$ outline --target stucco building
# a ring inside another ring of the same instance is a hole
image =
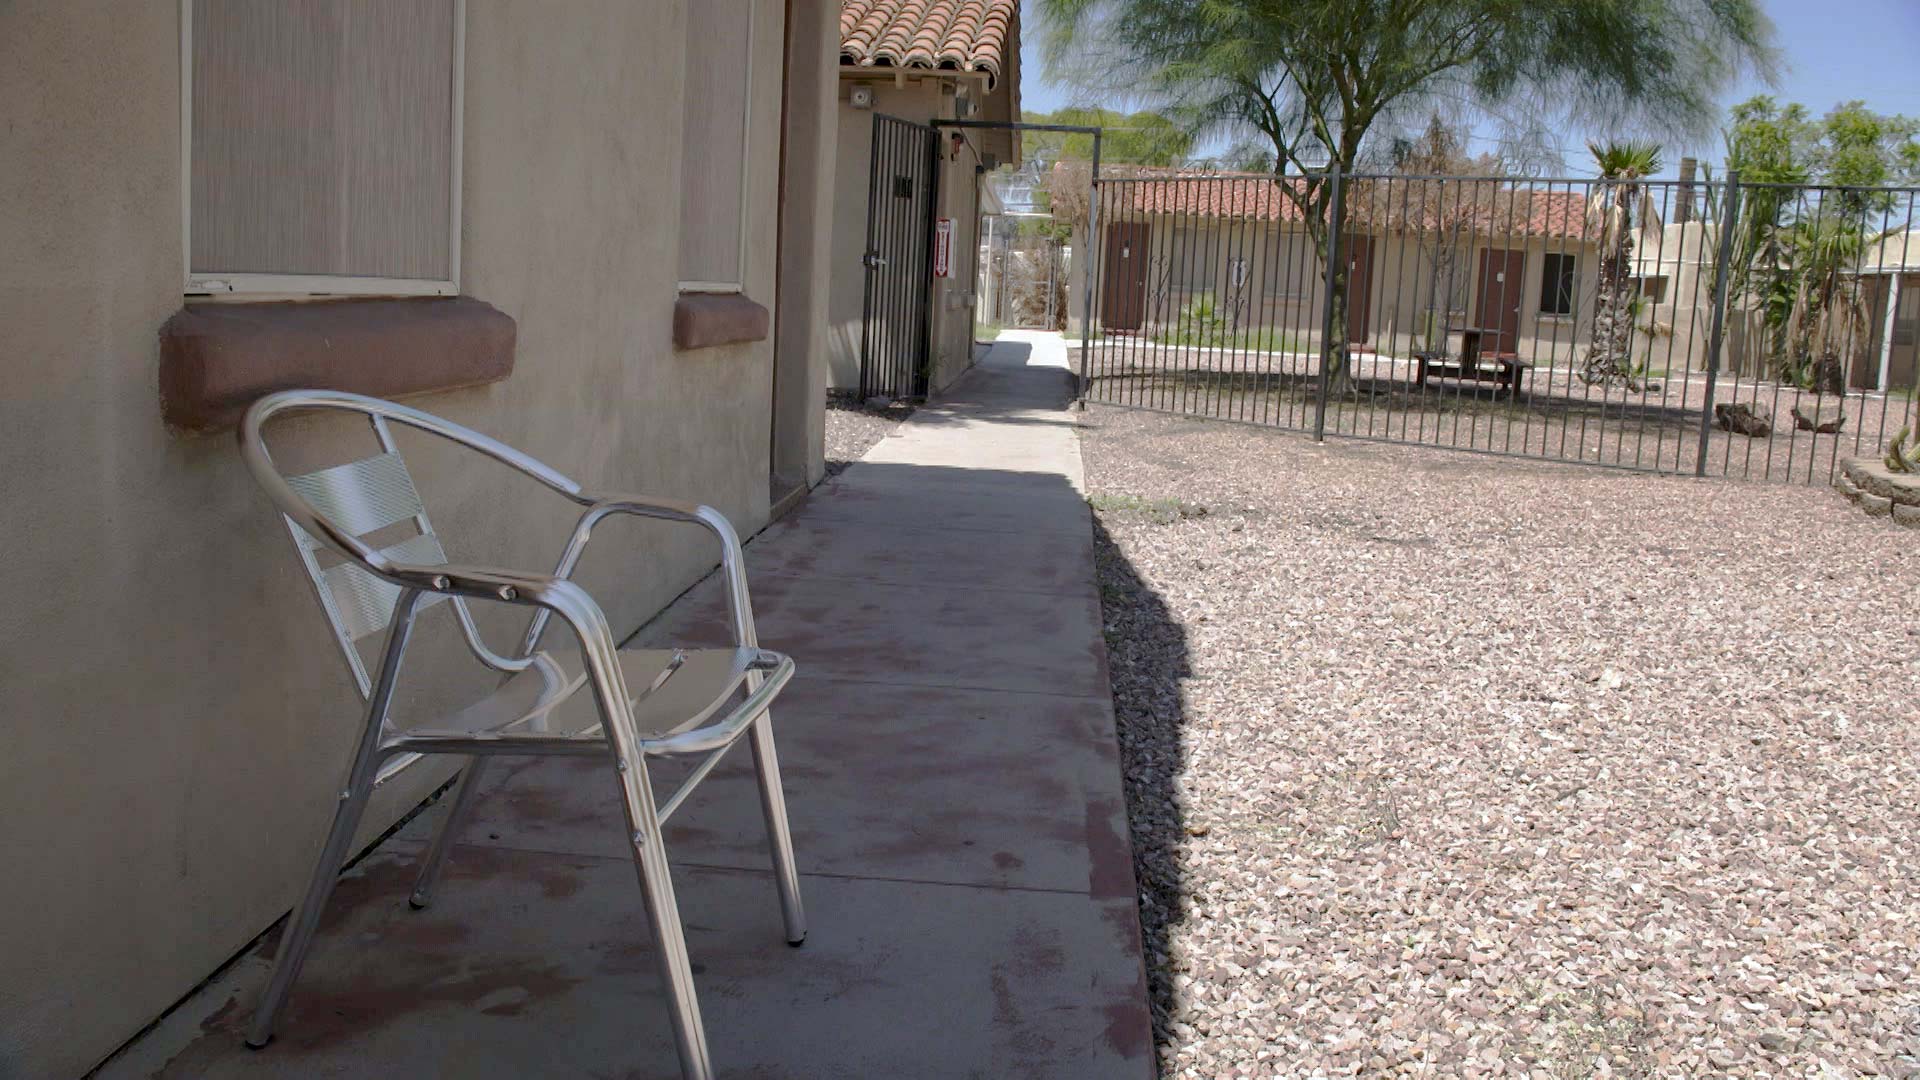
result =
[[[49,1077],[84,1073],[273,924],[297,898],[332,807],[362,707],[277,517],[243,469],[229,425],[252,395],[303,383],[393,395],[520,447],[594,486],[706,501],[751,533],[822,473],[822,422],[837,135],[844,111],[839,4],[828,0],[423,0],[379,5],[27,0],[0,6],[0,324],[6,327],[4,539],[12,597],[0,622],[0,706],[10,731],[0,781],[7,872],[0,887],[0,1074]],[[410,449],[415,476],[442,533],[471,546],[465,555],[519,566],[549,562],[565,523],[483,471]],[[697,537],[634,526],[582,571],[622,635],[709,569],[713,553]],[[361,842],[372,839],[449,777],[454,761],[426,759],[377,793]],[[467,661],[420,648],[409,670],[423,711]],[[991,82],[971,72],[900,87],[951,104],[954,84]]]
[[[915,168],[873,169],[874,116],[880,114],[924,126],[940,120],[1015,121],[1019,119],[1019,5],[1017,0],[969,0],[932,5],[912,0],[847,0],[841,5],[836,194],[831,219],[833,246],[830,294],[830,383],[838,388],[858,387],[870,276],[877,271],[868,258],[871,239],[877,252],[885,239],[870,236],[870,181],[882,185],[875,199],[893,200],[895,171],[914,184],[923,179]],[[947,221],[948,271],[943,277],[928,273],[930,287],[891,317],[916,321],[924,298],[926,326],[902,328],[902,335],[919,341],[929,389],[936,391],[952,382],[971,363],[978,218],[988,194],[984,174],[999,164],[1018,164],[1018,134],[1006,129],[940,129],[928,138],[933,146],[934,219]],[[891,227],[925,228],[914,213]]]

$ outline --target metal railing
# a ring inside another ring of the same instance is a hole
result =
[[[1304,176],[1151,175],[1097,179],[1095,246],[1088,264],[1094,332],[1080,359],[1087,400],[1334,435],[1672,473],[1827,483],[1845,456],[1876,455],[1900,427],[1915,423],[1916,351],[1920,351],[1920,189],[1788,186],[1719,181],[1548,179],[1488,176],[1340,175],[1338,171]]]

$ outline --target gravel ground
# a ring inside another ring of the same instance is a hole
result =
[[[862,457],[870,449],[915,411],[911,405],[897,403],[885,409],[871,409],[847,394],[830,392],[827,399],[825,417],[825,451],[827,476],[831,477]]]
[[[1163,1071],[1177,1077],[1372,1075],[1920,1077],[1920,562],[1915,533],[1861,514],[1830,491],[1778,485],[1675,479],[1338,441],[1092,406],[1082,441],[1098,525],[1100,569]]]

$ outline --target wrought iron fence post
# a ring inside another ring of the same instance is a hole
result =
[[[1706,473],[1718,373],[1722,362],[1726,319],[1729,302],[1729,285],[1732,274],[1732,250],[1739,206],[1739,172],[1731,169],[1727,174],[1725,195],[1717,247],[1714,304],[1712,316],[1705,388],[1698,441],[1696,477],[1704,477]]]
[[[1081,275],[1082,291],[1083,322],[1076,404],[1077,410],[1085,412],[1090,386],[1090,362],[1092,326],[1095,308],[1094,290],[1101,268],[1095,257],[1099,254],[1098,236],[1099,220],[1099,184],[1102,131],[1097,129],[1093,132],[1089,180],[1088,224],[1085,251],[1080,254],[1085,264]]]
[[[1343,220],[1343,194],[1340,168],[1335,164],[1329,168],[1326,181],[1329,185],[1328,216],[1326,226],[1328,233],[1323,302],[1323,332],[1318,380],[1314,437],[1316,441],[1324,441],[1331,369],[1335,352],[1345,344],[1335,340],[1335,285],[1341,272],[1340,263],[1343,258],[1341,228]],[[1345,337],[1343,320],[1340,337]]]

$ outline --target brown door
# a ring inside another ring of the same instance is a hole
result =
[[[1134,330],[1140,328],[1144,313],[1148,263],[1149,226],[1145,223],[1110,223],[1107,227],[1101,294],[1100,325],[1106,330]]]
[[[1374,251],[1373,237],[1348,235],[1341,243],[1348,262],[1347,313],[1348,340],[1350,344],[1363,344],[1370,338],[1371,270]]]
[[[1479,258],[1477,302],[1474,325],[1482,330],[1481,351],[1486,357],[1512,356],[1516,353],[1524,279],[1524,253],[1516,250],[1482,249]]]

